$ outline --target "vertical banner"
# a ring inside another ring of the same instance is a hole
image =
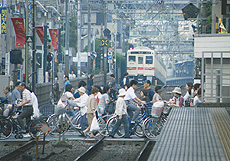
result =
[[[36,28],[36,32],[40,39],[43,45],[44,45],[44,30],[42,26],[37,26]]]
[[[6,34],[7,32],[7,8],[5,7],[0,7],[0,19],[1,25],[0,30],[0,34]]]
[[[25,32],[24,23],[24,19],[22,18],[11,18],[14,28],[16,37],[16,48],[24,48],[25,42]]]
[[[52,45],[55,50],[58,50],[58,29],[49,29],[50,37],[51,35]]]

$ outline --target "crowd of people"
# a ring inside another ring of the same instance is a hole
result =
[[[75,116],[75,110],[78,109],[81,115],[80,122],[82,133],[85,136],[90,132],[90,137],[95,137],[93,131],[90,130],[91,128],[93,117],[97,118],[107,114],[111,114],[116,113],[118,120],[109,136],[113,138],[121,123],[123,123],[125,128],[125,137],[130,138],[129,129],[129,123],[127,117],[131,119],[131,124],[135,124],[139,115],[141,110],[141,106],[146,106],[150,112],[155,103],[160,101],[166,103],[171,107],[195,106],[201,102],[201,88],[200,84],[187,83],[186,86],[187,93],[182,97],[181,87],[177,87],[172,91],[173,97],[168,101],[162,99],[162,92],[166,89],[162,86],[155,86],[154,91],[151,85],[151,81],[149,80],[144,81],[144,88],[140,90],[140,98],[136,95],[135,91],[137,88],[138,82],[134,80],[129,81],[128,73],[124,73],[124,77],[120,86],[117,82],[113,74],[110,75],[111,81],[106,85],[103,86],[93,85],[94,75],[91,75],[88,84],[84,81],[80,81],[76,90],[73,89],[68,76],[65,76],[65,86],[63,87],[64,91],[57,104],[57,108],[66,108],[67,113],[72,120]],[[26,118],[27,122],[32,117],[39,117],[40,113],[39,113],[37,97],[34,93],[27,88],[24,82],[17,82],[12,93],[9,87],[4,88],[5,97],[0,98],[2,103],[12,104],[12,107],[22,107],[22,112],[17,118],[19,124],[23,133],[26,133],[25,126],[23,119]],[[8,114],[9,112],[11,109],[8,109]]]
[[[115,113],[117,115],[118,121],[111,133],[110,132],[109,136],[113,137],[121,123],[123,123],[125,128],[125,137],[129,138],[130,136],[128,132],[129,125],[127,117],[129,117],[131,121],[131,124],[135,124],[140,113],[142,105],[147,106],[150,112],[153,105],[154,107],[154,103],[161,101],[168,104],[168,106],[173,107],[195,106],[201,102],[201,89],[200,84],[187,83],[186,86],[187,93],[182,97],[181,87],[177,87],[172,91],[173,97],[168,101],[162,99],[162,92],[166,89],[162,86],[156,86],[153,91],[153,87],[151,85],[151,81],[149,80],[144,81],[144,88],[140,90],[140,98],[136,95],[135,91],[137,87],[138,83],[135,79],[130,81],[129,82],[128,73],[124,73],[124,77],[120,86],[117,82],[113,74],[110,74],[111,80],[108,85],[102,86],[98,86],[93,84],[94,75],[91,75],[88,84],[84,81],[80,81],[79,85],[77,90],[71,90],[72,87],[69,83],[66,87],[67,91],[64,92],[64,94],[70,91],[74,91],[72,95],[68,97],[71,106],[72,106],[76,109],[80,109],[81,115],[82,116],[80,122],[83,135],[86,136],[88,131],[90,132],[90,137],[95,137],[93,132],[90,131],[92,122],[93,118],[103,116],[103,115]]]

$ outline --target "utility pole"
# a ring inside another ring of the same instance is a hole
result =
[[[103,48],[101,45],[100,55],[101,53],[100,62],[100,72],[102,75],[103,69]],[[103,36],[103,24],[101,24],[101,36],[100,37],[102,42]]]
[[[32,27],[33,38],[32,53],[33,54],[32,57],[33,62],[32,67],[32,90],[35,94],[36,92],[36,77],[37,73],[36,68],[36,4],[35,0],[33,0],[33,20],[32,24],[33,28]]]
[[[43,65],[43,69],[44,83],[46,82],[46,78],[47,64],[47,28],[48,30],[47,21],[47,12],[45,12],[45,17],[44,32],[44,52]]]
[[[107,83],[107,65],[108,61],[107,58],[108,56],[107,47],[108,46],[104,45],[104,85],[108,84]],[[105,2],[104,15],[104,31],[107,27],[107,13],[106,8],[106,4]],[[104,35],[105,39],[106,40],[107,40],[107,36]]]
[[[202,19],[201,23],[202,21],[201,25],[202,29],[201,27],[201,32],[202,34],[206,34],[207,32],[207,26],[206,11],[206,5],[207,1],[202,1]]]
[[[80,59],[81,45],[81,11],[80,0],[78,0],[78,9],[77,13],[78,21],[78,31],[77,40],[78,46],[77,44],[78,56],[78,77],[80,77],[81,73],[81,63]]]
[[[88,0],[88,60],[87,69],[88,75],[91,74],[91,7],[90,0]]]
[[[65,37],[65,75],[68,76],[69,74],[69,15],[68,6],[69,0],[66,0],[65,3],[65,15],[66,21],[64,22],[66,22]]]

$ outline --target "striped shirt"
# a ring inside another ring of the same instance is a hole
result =
[[[23,98],[22,96],[23,100],[23,102],[24,102],[28,100],[29,100],[31,101],[23,106],[29,106],[33,105],[32,100],[32,96],[31,92],[27,89],[24,89],[24,91],[22,93]]]

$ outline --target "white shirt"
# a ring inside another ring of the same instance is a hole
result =
[[[82,95],[78,98],[74,100],[74,101],[78,104],[76,105],[80,107],[80,111],[82,116],[87,112],[87,107],[88,97],[89,97],[86,93]]]
[[[123,81],[123,85],[127,84],[126,83],[126,77],[124,77]]]
[[[28,89],[24,89],[23,93],[22,91],[23,98],[23,102],[27,101],[27,100],[31,101],[23,106],[28,106],[33,105],[32,99],[32,95],[30,91]]]
[[[124,100],[130,100],[128,101],[132,100],[137,97],[133,88],[134,87],[130,87],[127,91],[126,96],[125,94]]]
[[[63,95],[65,94],[66,95],[68,100],[72,97],[74,97],[72,93],[67,91],[67,93],[66,91]],[[62,102],[61,97],[58,102],[58,106],[66,107],[65,106],[67,105],[65,103],[67,102]]]
[[[191,91],[191,96],[187,90],[187,92],[183,98],[184,98],[184,102],[185,101],[190,97],[193,97],[194,90],[192,88]]]
[[[77,77],[76,76],[75,74],[69,74],[69,79],[73,79]]]
[[[125,102],[123,97],[118,97],[116,105],[115,115],[116,113],[118,116],[122,116],[123,114],[127,114],[127,110]]]
[[[200,98],[197,97],[199,96],[195,96],[193,104],[195,107],[197,104],[198,103],[202,103],[202,100],[201,102]]]

